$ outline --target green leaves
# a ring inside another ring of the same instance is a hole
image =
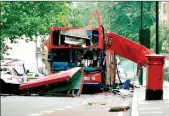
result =
[[[33,40],[32,36],[39,34],[49,34],[50,23],[52,23],[56,26],[64,26],[65,21],[70,22],[71,26],[79,27],[80,26],[87,26],[89,19],[90,15],[95,12],[96,9],[98,9],[100,13],[102,22],[105,28],[110,31],[114,32],[134,41],[138,42],[139,38],[139,31],[141,24],[141,2],[75,2],[35,2],[33,1],[29,2],[25,2],[1,2],[1,18],[0,22],[1,36],[1,48],[2,52],[0,53],[6,52],[7,47],[4,42],[7,38],[12,40],[20,37],[24,35],[30,39],[28,40]],[[143,2],[143,9],[144,17],[143,21],[144,23],[143,28],[147,28],[152,26],[151,38],[155,37],[154,33],[155,29],[152,25],[155,18],[155,2]],[[96,22],[95,17],[90,18],[94,28],[97,24],[97,20]],[[65,20],[64,22],[59,14],[61,11]],[[155,45],[154,40],[151,45],[153,46]],[[162,34],[166,39],[166,34]],[[70,16],[70,20],[69,18],[68,14]],[[92,18],[94,18],[93,22]]]
[[[168,55],[169,51],[169,36],[168,32],[169,34],[169,29],[168,28],[163,26],[160,24],[159,35],[159,52],[162,53],[167,53]],[[155,23],[152,27],[151,25],[150,31],[151,29],[151,36],[150,34],[151,40],[151,47],[154,52],[155,52],[156,48],[156,25]]]
[[[49,31],[49,27],[50,23],[56,23],[60,22],[59,18],[56,18],[56,14],[60,12],[64,12],[64,10],[67,6],[66,7],[66,2],[2,2],[2,11],[1,15],[2,27],[2,34],[1,36],[5,38],[18,37],[25,35],[29,37],[30,37],[37,34],[47,34]],[[53,19],[55,18],[56,20]]]
[[[103,24],[106,25],[106,29],[107,28],[111,31],[119,34],[125,37],[134,41],[138,42],[139,36],[139,30],[141,26],[141,2],[106,2],[101,5],[100,6],[101,10],[101,14],[104,15],[105,19],[103,19]],[[154,2],[145,2],[143,3],[144,23],[144,28],[150,27],[152,24],[151,16],[152,17],[156,16],[151,12],[154,10]]]
[[[81,3],[77,3],[76,12],[78,11],[80,13],[76,15],[77,19],[82,20],[80,21],[84,24],[81,24],[87,26],[88,18],[89,17],[91,13],[95,12],[96,9],[98,9],[100,13],[102,22],[105,28],[106,29],[110,31],[114,32],[127,38],[137,42],[139,41],[139,30],[141,27],[141,2],[85,2]],[[152,19],[154,19],[155,15],[155,2],[143,2],[144,24],[143,27],[144,28],[150,27],[153,23]]]
[[[60,19],[59,17],[56,17],[59,12],[65,12],[65,9],[68,8],[67,2],[35,2],[31,1],[33,2],[1,2],[1,18],[0,22],[1,36],[1,53],[6,52],[7,49],[4,49],[6,45],[5,45],[4,41],[9,38],[11,40],[19,38],[24,35],[30,39],[31,40],[33,40],[32,36],[39,34],[45,35],[43,34],[49,34],[49,28],[51,23],[52,23],[56,24],[54,25],[61,24]]]

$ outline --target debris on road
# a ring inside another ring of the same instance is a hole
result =
[[[87,104],[90,106],[93,104],[90,102]]]
[[[118,107],[111,107],[109,111],[110,112],[118,112],[125,111],[130,109],[130,106],[122,106]]]

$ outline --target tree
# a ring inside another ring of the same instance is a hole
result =
[[[42,34],[44,35],[45,34],[49,33],[49,28],[51,23],[55,24],[56,25],[63,25],[63,24],[58,16],[59,12],[65,12],[65,9],[69,8],[69,6],[68,2],[1,2],[1,20],[0,24],[1,34],[1,42],[0,40],[1,46],[1,58],[2,60],[2,55],[5,53],[8,48],[8,46],[4,43],[5,39],[10,39],[12,43],[15,39],[22,37],[24,35],[30,39],[28,40],[33,40],[33,35]]]
[[[71,25],[76,27],[83,26],[88,26],[88,21],[93,19],[91,18],[89,19],[90,15],[95,12],[96,9],[98,9],[100,13],[102,22],[105,29],[116,33],[134,41],[138,42],[140,25],[141,19],[140,13],[141,9],[141,2],[1,2],[1,20],[0,24],[1,32],[1,57],[3,52],[5,54],[7,47],[4,42],[6,38],[9,38],[12,43],[14,39],[24,36],[31,38],[28,40],[33,40],[32,36],[39,34],[49,34],[49,26],[52,22],[56,26],[64,26],[64,22],[70,22]],[[143,8],[144,16],[144,24],[143,28],[151,27],[155,18],[155,2],[144,2],[144,10]],[[58,13],[62,12],[63,18],[65,19],[64,21]],[[97,22],[94,20],[92,25],[96,26]],[[70,13],[70,19],[68,15],[67,8]]]
[[[78,2],[76,6],[76,12],[77,10],[79,14],[77,14],[78,19],[84,20],[83,21],[83,25],[87,26],[87,22],[90,15],[93,12],[97,9],[99,10],[101,17],[102,22],[105,29],[123,36],[134,41],[138,42],[139,34],[139,30],[141,26],[141,2]],[[153,25],[155,17],[155,2],[143,2],[144,23],[143,28],[148,28],[152,25]]]
[[[97,23],[95,19],[95,14],[94,14],[96,9],[98,8],[98,2],[72,2],[70,8],[72,12],[73,16],[74,17],[72,17],[75,23],[77,23],[76,26],[84,27],[88,26],[88,24],[90,21],[92,25],[90,26],[96,26],[96,22]]]
[[[100,10],[102,15],[103,23],[106,27],[108,29],[111,31],[123,36],[134,41],[138,42],[139,34],[139,30],[141,26],[141,2],[105,2],[99,4],[101,10]],[[149,28],[153,23],[153,21],[155,17],[155,2],[143,2],[143,12],[144,14],[143,25],[144,23],[143,28]]]
[[[159,34],[159,47],[158,45],[159,49],[159,53],[169,53],[169,43],[168,45],[169,41],[169,33],[168,35],[169,31],[169,28],[166,27],[162,25],[160,25]],[[151,48],[154,52],[156,49],[156,24],[152,25],[150,29],[151,29]]]

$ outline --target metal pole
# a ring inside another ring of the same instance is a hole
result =
[[[160,2],[156,1],[156,54],[159,54],[159,3]]]
[[[143,30],[142,32],[143,26],[143,1],[141,1],[141,36],[142,38]]]
[[[116,59],[116,55],[117,54],[113,53],[113,65],[114,69],[113,67],[114,71],[113,80],[113,84],[115,84],[116,80],[116,74],[117,64]]]
[[[140,38],[142,41],[143,37],[143,1],[141,1],[141,26],[140,24],[141,28],[141,34]],[[143,85],[143,69],[144,68],[140,67],[140,72],[139,81],[140,85]],[[141,44],[141,41],[140,42]]]

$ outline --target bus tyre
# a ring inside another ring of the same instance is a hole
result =
[[[75,97],[79,96],[80,94],[80,90],[78,89],[72,89],[71,92],[72,96]]]
[[[103,92],[108,92],[109,90],[109,88],[105,86],[103,89]]]

